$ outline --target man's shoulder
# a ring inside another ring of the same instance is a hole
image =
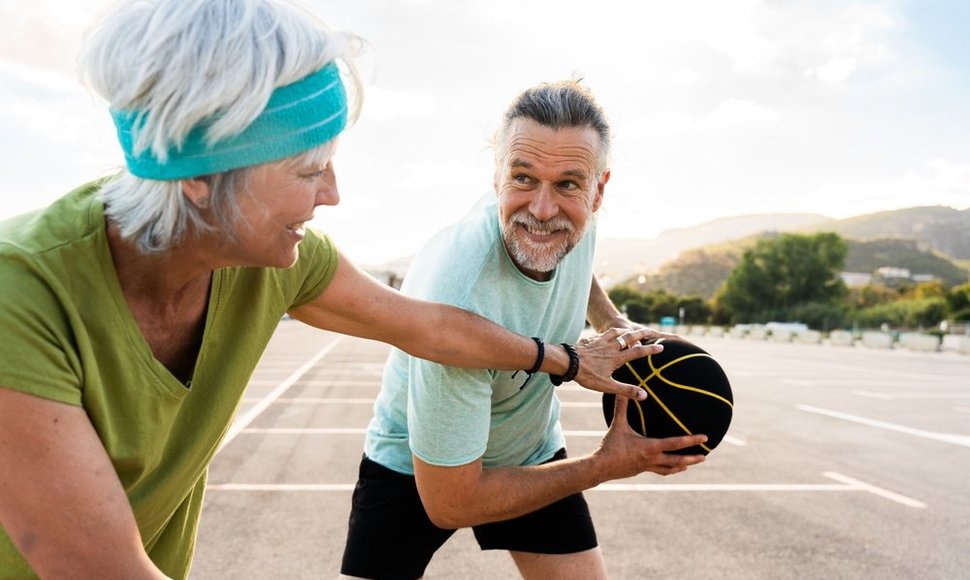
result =
[[[408,270],[402,289],[407,294],[431,300],[458,303],[469,290],[474,287],[489,262],[502,247],[495,206],[481,199],[464,218],[438,231],[415,256]]]

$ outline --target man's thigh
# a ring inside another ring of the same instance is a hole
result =
[[[594,549],[598,545],[595,530],[587,503],[582,493],[577,493],[534,511],[514,519],[476,526],[472,529],[482,550],[497,549],[526,553],[558,555],[583,553]],[[563,459],[567,456],[565,449],[560,449],[547,463]]]
[[[588,506],[582,494],[574,494],[538,510],[510,520],[480,525],[473,528],[476,539],[483,550],[503,550],[541,554],[573,554],[583,552],[596,548],[598,544],[594,527]]]
[[[340,572],[347,576],[372,579],[412,579],[421,577],[433,554],[455,531],[437,528],[429,519],[420,500],[413,477],[395,472],[365,458],[361,462],[358,481],[353,494],[347,541]]]
[[[605,580],[607,577],[605,565],[600,548],[597,547],[586,551],[569,554],[542,554],[512,551],[510,553],[524,580]]]

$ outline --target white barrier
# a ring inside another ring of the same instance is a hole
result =
[[[775,328],[771,330],[770,339],[775,342],[791,342],[793,337],[793,332],[786,328]]]
[[[707,336],[719,338],[725,336],[725,331],[723,327],[717,326],[713,326],[708,328],[707,332]]]
[[[795,337],[795,341],[805,344],[817,344],[821,343],[822,335],[821,337],[821,332],[813,330],[807,330],[796,333]]]
[[[766,340],[768,332],[766,328],[762,326],[751,326],[747,334],[747,338],[753,340]]]
[[[843,330],[835,330],[830,332],[829,337],[829,344],[837,346],[854,346],[854,338],[851,332]]]
[[[748,327],[740,325],[736,325],[730,329],[729,334],[730,338],[744,338],[748,331]]]
[[[893,337],[891,334],[877,331],[867,331],[862,333],[862,344],[867,347],[872,348],[892,348],[893,344]]]
[[[945,335],[942,341],[941,348],[944,350],[951,350],[963,353],[967,353],[970,354],[970,336],[954,335]]]
[[[899,345],[910,350],[931,351],[939,350],[940,341],[937,336],[918,333],[902,333],[899,337]]]
[[[701,325],[695,325],[690,327],[689,334],[691,336],[705,336],[705,327]]]

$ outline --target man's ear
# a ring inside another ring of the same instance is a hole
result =
[[[183,194],[189,199],[192,204],[201,209],[208,207],[209,203],[210,189],[208,182],[201,178],[192,178],[188,179],[183,179],[180,181]]]
[[[610,170],[605,170],[599,177],[596,188],[597,188],[593,201],[592,210],[595,213],[600,207],[602,203],[606,184],[609,180],[611,175]]]

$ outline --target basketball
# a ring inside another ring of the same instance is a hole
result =
[[[615,371],[612,377],[618,381],[639,386],[648,392],[648,398],[643,401],[630,400],[627,409],[628,424],[637,432],[651,438],[704,434],[708,439],[705,444],[671,452],[681,454],[708,454],[719,444],[726,434],[733,415],[733,395],[727,376],[717,361],[701,348],[681,338],[663,337],[655,341],[665,347],[662,352],[631,361]],[[603,412],[608,426],[613,420],[615,394],[604,394],[602,400]]]

